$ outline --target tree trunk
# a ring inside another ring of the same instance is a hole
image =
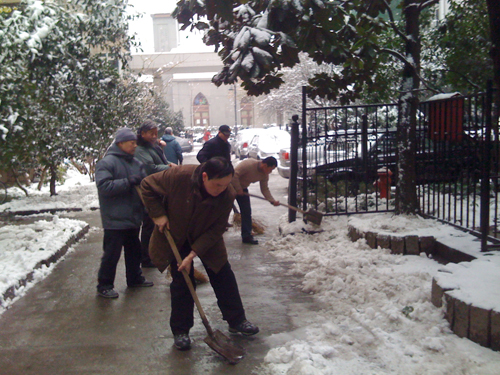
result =
[[[419,206],[416,188],[416,172],[415,168],[416,144],[416,126],[417,120],[416,116],[419,104],[418,91],[420,84],[419,74],[420,70],[420,51],[419,18],[420,11],[414,0],[405,0],[403,11],[406,23],[406,34],[408,38],[406,45],[406,58],[409,62],[404,65],[402,87],[400,101],[400,121],[398,121],[397,137],[398,157],[398,175],[396,195],[396,214],[416,214],[419,210]]]
[[[39,190],[40,191],[42,187],[45,180],[48,168],[48,166],[45,166],[42,171],[40,178],[39,185],[38,183],[37,190]]]
[[[51,164],[50,167],[50,174],[51,172],[50,181],[50,196],[54,196],[57,195],[56,191],[57,171],[57,166],[53,164]]]
[[[499,115],[498,111],[500,108],[500,2],[497,0],[487,0],[488,11],[490,23],[490,31],[492,44],[492,48],[490,52],[493,61],[494,75],[494,87],[498,90],[494,94],[494,102],[497,109],[495,116]],[[493,123],[497,125],[498,118],[493,118]]]
[[[496,87],[500,89],[500,2],[497,0],[487,0],[488,11],[489,15],[491,39],[492,43],[492,48],[490,52],[493,61],[494,69],[494,83]]]

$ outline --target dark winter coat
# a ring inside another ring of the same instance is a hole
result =
[[[141,186],[144,201],[150,216],[154,218],[165,215],[169,218],[170,231],[178,248],[188,242],[205,265],[217,273],[228,260],[227,253],[223,237],[228,219],[236,194],[231,185],[217,197],[208,196],[204,200],[201,192],[200,171],[201,167],[194,165],[182,165],[166,171],[148,176],[142,181]],[[155,227],[150,243],[149,251],[151,259],[162,273],[175,258],[164,234]]]
[[[206,162],[208,160],[214,157],[219,156],[231,161],[230,151],[231,147],[230,144],[217,135],[217,136],[211,139],[204,143],[203,147],[197,155],[197,158],[200,163]]]
[[[140,175],[143,179],[146,175],[143,165],[131,155],[123,151],[114,143],[108,150],[105,156],[96,165],[96,169],[95,176],[98,193],[102,223],[104,229],[126,229],[139,228],[142,222],[144,213],[144,208],[135,187],[129,183],[128,177],[132,175]]]
[[[173,163],[178,164],[182,164],[183,158],[182,151],[181,147],[178,142],[174,136],[169,134],[165,134],[161,139],[166,142],[166,146],[164,146],[163,150],[167,160]]]
[[[147,175],[163,171],[169,169],[169,163],[166,158],[161,147],[157,145],[154,146],[150,143],[144,140],[139,137],[137,141],[137,147],[135,151],[135,156],[139,161],[143,163]]]

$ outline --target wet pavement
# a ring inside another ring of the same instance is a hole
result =
[[[312,297],[299,291],[297,285],[301,281],[285,275],[287,264],[274,258],[264,244],[265,239],[278,235],[278,217],[287,213],[287,208],[271,206],[268,202],[252,199],[253,214],[267,225],[266,233],[258,237],[260,244],[256,246],[243,244],[237,230],[231,227],[225,236],[231,265],[236,275],[248,319],[260,327],[261,332],[254,337],[230,336],[246,350],[246,356],[237,366],[230,365],[203,342],[206,332],[197,312],[195,312],[195,325],[189,334],[193,342],[191,351],[179,352],[173,346],[173,337],[169,327],[170,301],[169,280],[155,269],[144,269],[144,275],[156,284],[152,288],[126,289],[123,256],[119,263],[115,287],[121,296],[115,300],[107,300],[95,296],[96,277],[102,250],[102,234],[99,211],[69,213],[65,216],[86,221],[93,228],[55,268],[49,276],[37,284],[0,316],[0,375],[111,374],[263,374],[262,363],[271,346],[296,328],[294,323],[317,308]],[[198,295],[212,328],[227,333],[227,324],[223,321],[210,284],[198,285]],[[287,181],[274,172],[271,176],[270,188],[275,198],[285,202]],[[251,193],[260,194],[257,183],[250,188]]]

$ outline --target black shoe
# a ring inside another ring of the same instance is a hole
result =
[[[252,237],[247,237],[249,238],[243,238],[242,241],[243,243],[248,244],[256,245],[258,244],[258,240],[256,240]]]
[[[131,288],[149,287],[151,287],[155,284],[152,282],[144,279],[140,281],[140,282],[132,284],[128,284],[128,287]]]
[[[112,289],[103,289],[97,290],[97,295],[104,298],[118,298],[119,296],[119,295],[115,290],[111,288]]]
[[[174,335],[174,345],[177,349],[182,351],[189,350],[191,347],[191,341],[188,334],[177,334],[179,335]]]
[[[229,333],[241,333],[244,335],[248,336],[257,334],[259,332],[259,328],[257,326],[250,322],[246,320],[244,320],[244,321],[237,325],[232,327],[230,325],[229,329]]]
[[[152,260],[150,260],[142,262],[141,267],[144,268],[156,268],[156,266],[150,261]]]

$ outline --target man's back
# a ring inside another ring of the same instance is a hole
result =
[[[221,137],[217,136],[204,143],[203,147],[197,155],[197,160],[201,163],[205,162],[214,157],[219,156],[224,158],[230,161],[231,157],[230,156],[230,147],[229,143],[224,141]]]

